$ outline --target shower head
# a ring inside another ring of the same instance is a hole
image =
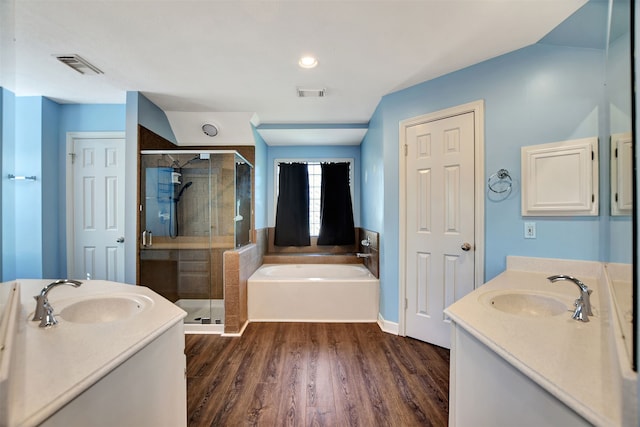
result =
[[[175,199],[176,203],[179,201],[182,195],[186,189],[190,187],[193,183],[194,182],[190,181],[186,183],[180,190],[177,197]]]
[[[189,160],[180,167],[182,167],[186,166],[192,162],[196,160],[198,160],[200,159],[200,155],[199,154],[197,155],[193,158]]]
[[[169,154],[164,154],[172,160],[171,167],[178,168],[180,168],[180,165],[178,161],[173,157]]]

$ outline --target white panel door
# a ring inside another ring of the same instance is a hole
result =
[[[124,157],[125,143],[123,138],[74,138],[72,142],[73,164],[72,170],[73,224],[73,258],[69,277],[80,279],[98,279],[124,282]]]
[[[406,136],[406,246],[406,335],[444,347],[450,348],[450,322],[443,313],[444,308],[474,289],[474,211],[474,113],[471,112],[407,127]]]

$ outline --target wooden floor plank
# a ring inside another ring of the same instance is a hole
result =
[[[307,385],[306,406],[311,408],[318,407],[322,408],[325,412],[329,410],[335,414],[335,404],[333,396],[333,386],[331,372],[331,363],[328,344],[326,324],[317,324],[310,332],[308,344]]]
[[[282,370],[277,394],[279,402],[278,414],[277,418],[280,425],[293,426],[299,426],[304,424],[306,404],[306,368],[305,357],[306,359],[305,345],[303,342],[295,341],[287,344],[288,351],[285,352],[284,359],[284,369]]]
[[[186,335],[185,352],[187,356],[187,405],[189,426],[272,426],[276,425],[309,426],[446,426],[448,417],[449,351],[423,342],[383,333],[376,324],[300,323],[250,323],[242,337],[223,337],[215,335]]]

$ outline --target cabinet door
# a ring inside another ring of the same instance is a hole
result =
[[[589,138],[522,147],[521,152],[522,182],[522,216],[598,216],[598,138]]]
[[[454,322],[452,331],[449,427],[476,427],[480,426],[507,427],[515,426],[522,427],[557,426],[586,427],[592,425],[549,392],[479,341],[471,334]]]

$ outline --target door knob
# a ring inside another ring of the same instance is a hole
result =
[[[122,243],[126,240],[125,239],[124,237],[120,237],[115,241],[118,243]]]
[[[471,245],[468,243],[466,242],[461,245],[461,249],[464,251],[469,251],[471,249]]]

